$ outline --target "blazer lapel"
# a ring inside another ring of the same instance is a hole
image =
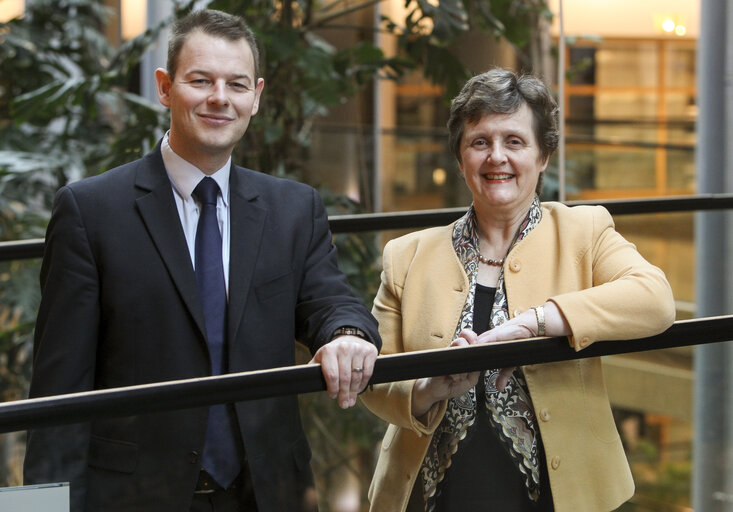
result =
[[[136,186],[147,192],[136,200],[139,211],[151,237],[168,271],[186,306],[202,334],[205,333],[203,313],[193,267],[173,195],[172,186],[166,173],[159,146],[142,160],[136,178]]]
[[[259,193],[252,180],[247,180],[247,173],[255,172],[232,166],[230,177],[230,253],[228,331],[229,340],[235,340],[244,312],[246,302],[251,288],[255,265],[259,255],[267,211],[257,199]]]

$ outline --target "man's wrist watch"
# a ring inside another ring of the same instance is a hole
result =
[[[337,329],[332,333],[331,340],[339,336],[346,335],[356,336],[363,339],[368,341],[368,338],[365,332],[358,328],[349,326],[345,326]]]

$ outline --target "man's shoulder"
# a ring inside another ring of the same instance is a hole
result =
[[[132,185],[136,175],[136,171],[149,155],[99,173],[97,175],[86,177],[80,180],[69,183],[67,187],[71,189],[76,193],[99,193],[107,190],[111,191],[121,192],[120,187],[127,183]]]
[[[310,191],[315,190],[310,185],[287,178],[277,177],[258,171],[235,165],[232,170],[238,174],[238,179],[242,180],[245,185],[257,186],[265,190],[281,191],[285,190],[304,191]]]
[[[285,211],[301,208],[311,208],[315,202],[321,200],[318,192],[312,187],[306,184],[289,179],[277,177],[260,172],[234,165],[230,177],[231,193],[237,193],[249,200],[255,200],[270,207],[285,207]]]

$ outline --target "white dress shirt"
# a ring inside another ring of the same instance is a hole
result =
[[[168,133],[166,133],[161,144],[161,150],[162,156],[168,176],[171,182],[175,201],[187,243],[192,263],[195,270],[195,241],[199,215],[199,204],[191,194],[200,181],[207,175],[194,165],[184,159],[173,151],[169,144]],[[228,294],[230,239],[229,180],[231,161],[231,156],[223,167],[210,176],[219,184],[220,192],[217,199],[217,215],[220,232],[222,236],[222,253],[224,276]]]

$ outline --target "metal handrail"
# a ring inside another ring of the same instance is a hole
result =
[[[326,389],[319,364],[297,366],[141,385],[8,402],[0,405],[0,433],[79,422],[94,418],[127,416],[271,397],[321,391]],[[733,329],[733,315],[692,320],[678,321],[664,333],[641,339],[597,342],[578,352],[572,350],[566,337],[536,338],[474,346],[430,350],[380,356],[376,362],[371,384],[496,368],[546,363],[683,346],[713,343],[730,340]]]
[[[400,212],[345,215],[337,215],[329,217],[330,227],[333,233],[351,233],[392,229],[414,229],[449,224],[465,213],[466,207]],[[645,214],[696,211],[709,211],[733,208],[733,194],[701,194],[690,196],[675,196],[635,199],[584,201],[566,201],[567,206],[588,205],[602,205],[613,215]],[[39,258],[43,256],[44,240],[36,238],[31,240],[0,242],[0,262],[5,261]]]

